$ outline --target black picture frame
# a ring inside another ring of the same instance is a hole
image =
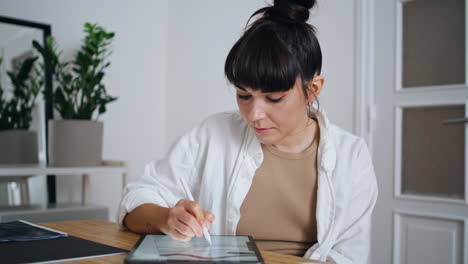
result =
[[[39,29],[43,31],[43,40],[44,46],[47,37],[51,35],[51,25],[47,24],[41,23],[10,17],[4,16],[0,16],[0,22],[9,24],[22,26],[35,28]],[[53,106],[51,101],[45,100],[45,125],[44,123],[45,130],[45,138],[46,160],[49,161],[48,152],[48,121],[53,118]],[[47,175],[47,183],[48,203],[56,203],[56,182],[55,175]],[[52,73],[50,68],[46,67],[44,74],[45,75],[44,88],[47,93],[51,93],[53,89],[52,78]]]

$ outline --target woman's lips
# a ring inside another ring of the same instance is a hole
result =
[[[269,130],[270,132],[272,128],[255,128],[256,133],[260,133],[260,134],[269,132]]]

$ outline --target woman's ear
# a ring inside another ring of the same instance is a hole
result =
[[[324,85],[325,80],[323,76],[319,75],[315,75],[313,79],[309,81],[308,86],[308,98],[310,103],[312,103],[319,95]]]

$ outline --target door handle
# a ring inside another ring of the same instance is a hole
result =
[[[464,124],[468,123],[468,118],[455,118],[453,119],[447,119],[442,121],[441,123],[444,125],[457,125]]]

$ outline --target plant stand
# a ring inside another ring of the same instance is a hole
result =
[[[19,207],[0,206],[0,221],[23,219],[28,219],[34,222],[57,221],[79,219],[86,219],[101,218],[105,215],[108,218],[108,207],[92,205],[87,201],[87,197],[89,185],[89,176],[97,174],[109,174],[121,176],[122,191],[127,183],[127,168],[125,162],[119,161],[105,161],[101,166],[85,167],[50,167],[42,165],[0,166],[0,180],[11,181],[17,180],[26,181],[26,189],[29,193],[29,187],[27,183],[27,178],[37,175],[55,175],[59,177],[78,176],[82,176],[82,200],[80,204],[48,204],[47,207],[27,204]]]

